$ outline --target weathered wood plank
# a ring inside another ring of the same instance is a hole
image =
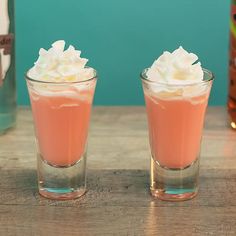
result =
[[[144,107],[108,107],[96,107],[93,113],[90,131],[89,147],[88,154],[89,162],[88,164],[90,168],[107,169],[148,169],[149,149],[145,110]],[[227,115],[225,109],[220,107],[210,107],[207,114],[203,136],[202,151],[201,157],[202,168],[236,169],[236,165],[235,161],[236,157],[236,132],[232,131],[227,124]],[[35,154],[33,125],[30,111],[27,109],[21,109],[18,115],[18,122],[17,129],[13,130],[5,135],[0,136],[0,167],[13,168],[31,168],[35,166]]]
[[[9,236],[21,236],[25,235],[42,236],[48,235],[52,236],[63,235],[72,235],[95,236],[114,235],[121,236],[126,235],[137,236],[172,235],[170,236],[189,235],[193,236],[216,235],[225,235],[234,236],[236,233],[235,223],[236,207],[221,208],[209,207],[192,207],[191,209],[184,207],[153,207],[151,204],[147,207],[130,207],[108,206],[89,208],[59,207],[48,206],[47,208],[39,206],[35,207],[21,206],[0,206],[0,218],[1,224],[0,231],[0,235]]]

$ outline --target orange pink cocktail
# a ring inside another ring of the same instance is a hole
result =
[[[80,51],[78,51],[72,46],[65,50],[65,42],[61,40],[54,43],[49,50],[40,49],[39,58],[33,67],[27,72],[26,77],[34,122],[37,149],[38,179],[39,193],[45,197],[59,200],[72,199],[79,197],[85,193],[86,189],[86,158],[87,142],[89,125],[92,103],[97,79],[97,75],[95,69],[85,66],[88,60],[80,57]]]
[[[201,68],[201,63],[196,63],[197,57],[195,54],[189,53],[181,47],[172,53],[166,52],[158,59],[153,63],[152,67],[145,69],[141,74],[148,121],[151,157],[150,189],[152,195],[163,200],[177,201],[191,199],[197,194],[198,190],[199,156],[204,118],[213,79],[213,74],[209,71]]]

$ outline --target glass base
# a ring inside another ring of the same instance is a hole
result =
[[[42,196],[50,199],[61,200],[69,200],[73,199],[78,198],[85,194],[86,190],[86,154],[84,154],[80,160],[73,165],[60,167],[51,165],[43,160],[40,154],[38,154],[38,182],[39,192]]]
[[[16,123],[16,112],[12,112],[14,113],[0,113],[0,134],[3,134],[9,130],[9,129],[14,127]]]
[[[86,193],[86,189],[83,189],[75,191],[71,188],[65,189],[61,191],[61,190],[45,188],[41,188],[43,189],[39,189],[39,194],[44,197],[49,199],[58,200],[70,200],[78,198],[82,196]]]
[[[181,201],[188,200],[193,198],[197,195],[198,191],[198,187],[199,165],[199,158],[193,163],[189,166],[182,169],[171,169],[162,166],[156,161],[151,158],[151,174],[150,178],[151,183],[150,186],[151,195],[165,201]]]

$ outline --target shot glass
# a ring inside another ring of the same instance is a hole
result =
[[[175,201],[179,201],[191,199],[197,194],[199,186],[199,159],[200,149],[205,113],[213,80],[213,74],[209,71],[204,69],[204,77],[203,81],[193,84],[175,85],[150,81],[147,77],[146,73],[148,69],[146,69],[141,73],[141,77],[145,100],[149,131],[149,138],[151,153],[150,186],[151,195],[162,200]]]
[[[72,82],[44,82],[35,80],[29,77],[27,72],[26,79],[31,105],[34,123],[37,151],[37,163],[38,183],[39,193],[46,198],[62,200],[78,198],[86,192],[86,176],[87,140],[92,103],[97,79],[97,75],[95,70],[93,70],[93,77],[84,81]]]

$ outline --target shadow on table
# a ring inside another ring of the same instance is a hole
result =
[[[5,203],[10,204],[16,203],[21,204],[27,202],[31,204],[38,204],[43,205],[47,204],[54,205],[92,205],[97,204],[98,200],[102,203],[111,204],[108,202],[114,200],[117,205],[123,197],[127,198],[128,195],[132,195],[131,200],[135,199],[135,196],[140,196],[147,195],[149,198],[149,192],[148,188],[149,182],[149,174],[147,170],[88,170],[87,185],[88,190],[86,194],[79,199],[72,201],[61,201],[61,202],[45,199],[38,194],[37,183],[37,174],[35,169],[12,169],[8,170],[0,170],[0,176],[1,180],[0,187],[2,190],[2,196],[0,200]]]

